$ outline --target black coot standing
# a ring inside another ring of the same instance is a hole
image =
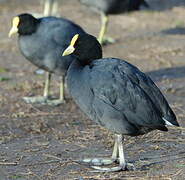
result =
[[[142,5],[146,7],[149,7],[147,3],[143,0],[79,0],[81,3],[89,7],[93,10],[97,11],[101,13],[101,30],[100,30],[98,39],[101,44],[105,41],[104,36],[106,32],[108,23],[108,15],[118,14],[132,11],[139,10],[140,6]],[[113,42],[115,41],[111,38],[106,39],[111,42]]]
[[[102,49],[96,38],[88,34],[84,35],[75,35],[72,40],[68,48],[63,52],[63,56],[74,54],[77,59],[72,62],[67,72],[67,85],[70,93],[74,100],[84,113],[92,120],[114,132],[116,135],[115,143],[111,160],[101,159],[85,159],[84,162],[90,162],[96,164],[109,164],[119,159],[119,166],[111,168],[102,168],[99,166],[93,166],[93,168],[104,171],[117,171],[123,169],[125,169],[128,164],[126,164],[123,151],[122,139],[122,135],[126,135],[135,136],[144,134],[154,130],[168,131],[166,125],[179,126],[174,113],[163,95],[158,88],[150,78],[136,67],[123,60],[114,58],[102,58]]]
[[[20,50],[24,57],[32,63],[38,67],[47,71],[47,76],[45,84],[44,92],[44,96],[30,97],[25,97],[24,100],[29,103],[37,103],[57,105],[64,102],[64,78],[67,68],[74,58],[71,57],[74,55],[67,57],[62,57],[61,52],[67,47],[70,42],[71,38],[77,33],[81,34],[85,33],[83,29],[79,26],[72,22],[66,19],[62,18],[50,17],[46,17],[37,19],[30,14],[21,14],[13,18],[12,27],[9,33],[9,37],[15,33],[19,34],[18,42]],[[51,72],[61,76],[60,95],[60,99],[56,100],[48,100],[49,94],[49,89],[51,76]]]

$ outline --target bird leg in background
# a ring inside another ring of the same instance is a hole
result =
[[[43,0],[44,5],[44,9],[43,14],[35,13],[33,13],[35,17],[39,18],[45,16],[59,16],[57,17],[61,16],[58,14],[58,0]]]
[[[103,43],[103,39],[107,29],[108,23],[108,16],[106,14],[102,13],[101,14],[101,29],[100,30],[98,39],[101,45]]]
[[[65,91],[63,90],[65,90],[64,85],[65,81],[64,83],[65,79],[62,75],[60,78],[61,79],[60,82],[61,80],[60,85],[60,95],[59,99],[49,100],[48,98],[47,103],[49,105],[55,106],[65,103],[65,99],[64,95]]]
[[[132,164],[128,163],[125,162],[125,159],[123,149],[123,139],[122,135],[116,135],[115,140],[115,142],[113,150],[112,157],[109,159],[98,158],[90,159],[85,159],[81,162],[90,163],[91,167],[99,172],[114,172],[122,170],[131,169],[127,167],[130,166],[133,170],[134,168],[134,166]],[[115,162],[119,162],[119,166],[113,167],[101,167],[99,166],[105,165],[109,165]]]
[[[26,103],[30,103],[33,104],[31,103],[44,104],[48,104],[47,101],[49,97],[50,82],[51,80],[51,73],[47,72],[46,73],[46,79],[44,87],[44,91],[43,96],[27,97],[23,97],[23,99]]]
[[[58,1],[56,0],[45,0],[44,7],[44,16],[46,16],[57,15],[58,7]]]
[[[52,15],[58,16],[58,0],[55,0],[53,4],[52,11]]]
[[[43,95],[47,100],[49,96],[50,85],[51,79],[51,73],[50,72],[46,72],[46,77],[44,89],[44,93]]]
[[[44,5],[44,16],[48,16],[51,15],[51,11],[53,0],[45,0]]]
[[[100,43],[101,44],[114,43],[115,41],[114,39],[109,37],[107,39],[105,36],[107,30],[109,18],[108,15],[104,14],[106,13],[101,13],[101,28],[99,33],[98,40]]]
[[[31,104],[33,103],[49,105],[55,106],[65,103],[64,98],[64,79],[65,78],[61,77],[60,90],[60,98],[58,99],[49,99],[50,86],[51,78],[51,73],[47,72],[46,72],[46,79],[45,83],[43,96],[27,97],[23,97],[24,101],[27,103],[31,103]]]

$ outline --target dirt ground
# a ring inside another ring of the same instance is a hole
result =
[[[42,13],[42,7],[38,1],[34,0],[2,0],[0,3],[0,180],[24,180],[28,179],[45,180],[69,180],[73,179],[80,180],[106,180],[119,179],[123,180],[140,179],[172,179],[183,180],[185,176],[185,104],[185,2],[182,0],[148,0],[152,9],[149,11],[142,11],[124,15],[111,16],[110,21],[108,35],[116,39],[117,43],[109,45],[104,47],[104,57],[118,57],[129,61],[151,76],[165,95],[178,118],[181,128],[172,128],[166,133],[155,131],[143,136],[137,137],[125,137],[124,148],[127,161],[133,163],[136,167],[136,171],[125,171],[114,173],[95,173],[86,165],[77,163],[77,160],[87,157],[107,157],[111,155],[113,140],[113,134],[95,124],[84,115],[68,96],[67,104],[56,107],[26,104],[22,99],[23,96],[37,95],[42,93],[44,80],[43,75],[36,75],[34,72],[37,68],[24,59],[17,46],[17,37],[10,39],[7,36],[11,23],[12,16],[23,12]],[[91,12],[86,8],[78,3],[74,0],[63,1],[60,5],[60,14],[72,20],[81,25],[84,29],[92,34],[97,35],[100,23],[98,15]],[[58,96],[59,77],[53,76],[52,87],[52,94]]]

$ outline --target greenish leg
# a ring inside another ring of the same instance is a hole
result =
[[[60,78],[61,83],[60,81],[60,95],[59,99],[51,100],[48,99],[47,102],[48,106],[49,105],[55,106],[65,103],[64,92],[65,92],[64,89],[64,81],[65,79],[62,75]]]
[[[98,39],[101,45],[103,43],[103,39],[107,29],[108,23],[108,16],[106,14],[102,13],[101,14],[101,28],[99,34]]]
[[[113,43],[116,41],[112,38],[108,37],[106,39],[105,34],[106,34],[108,25],[109,19],[108,15],[104,14],[105,13],[101,13],[101,28],[99,34],[98,39],[100,43],[100,44],[104,45],[102,44]]]
[[[50,83],[51,79],[51,73],[47,72],[46,73],[46,78],[44,87],[44,91],[43,96],[27,97],[23,97],[23,99],[26,103],[33,104],[33,103],[40,104],[47,104],[47,100],[49,96]]]
[[[27,97],[23,97],[23,99],[26,103],[30,103],[30,104],[34,103],[48,105],[56,106],[61,104],[65,103],[64,98],[64,77],[61,77],[60,88],[60,98],[58,99],[49,99],[50,93],[50,87],[51,77],[51,73],[47,72],[46,73],[46,77],[44,89],[43,96]]]

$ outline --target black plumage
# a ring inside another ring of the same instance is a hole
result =
[[[139,10],[140,6],[143,5],[147,7],[148,7],[148,4],[143,0],[92,0],[78,0],[82,3],[95,11],[102,12],[106,14],[106,15],[113,14],[118,14],[127,12],[137,10]]]
[[[25,57],[32,63],[38,67],[44,69],[50,73],[54,73],[61,76],[64,76],[69,65],[74,58],[71,57],[74,55],[67,57],[62,57],[61,53],[67,46],[70,42],[71,39],[76,33],[83,34],[85,33],[83,29],[79,26],[69,20],[62,18],[50,17],[46,17],[37,19],[30,14],[21,14],[13,19],[13,26],[11,32],[10,30],[10,34],[17,32],[19,35],[18,42],[20,50]],[[46,87],[45,86],[44,100],[48,98],[49,87]],[[49,86],[50,76],[46,82],[47,86]],[[61,101],[63,101],[63,92],[61,92]]]
[[[116,14],[125,13],[127,12],[139,10],[142,5],[146,7],[149,7],[148,3],[144,0],[79,0],[80,2],[88,7],[93,10],[101,13],[101,28],[98,39],[101,44],[103,43],[105,33],[106,33],[108,22],[108,15],[112,15]]]
[[[73,38],[74,49],[70,46],[64,51],[64,55],[72,53],[76,56],[77,60],[73,61],[68,70],[67,75],[67,84],[71,95],[76,103],[89,118],[117,134],[135,136],[144,134],[156,129],[163,131],[168,131],[166,125],[172,125],[179,126],[174,113],[162,93],[150,78],[136,67],[123,60],[115,58],[102,58],[102,52],[101,47],[95,38],[90,35],[79,35],[75,44]],[[125,168],[125,163],[123,160],[119,167]]]

